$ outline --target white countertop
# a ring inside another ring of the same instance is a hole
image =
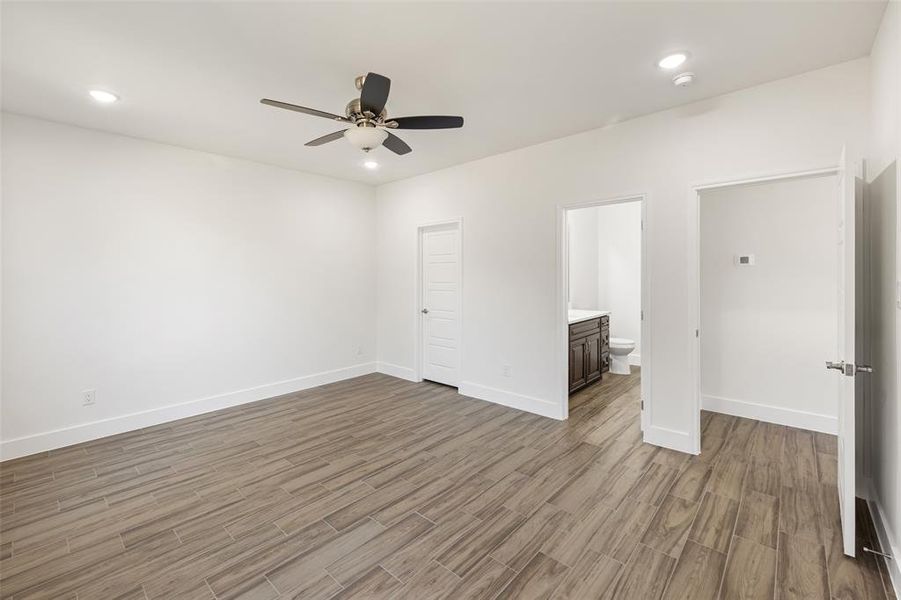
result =
[[[581,309],[570,309],[568,312],[568,320],[569,324],[577,323],[588,320],[610,315],[610,311],[587,310]]]

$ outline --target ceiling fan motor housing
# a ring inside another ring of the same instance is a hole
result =
[[[346,104],[345,113],[346,117],[353,121],[364,120],[367,118],[363,113],[360,100],[359,98],[355,98]],[[375,117],[376,121],[383,122],[387,116],[387,110],[383,109],[380,114]]]

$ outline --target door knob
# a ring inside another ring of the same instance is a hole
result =
[[[429,312],[430,311],[426,308],[424,308],[421,310],[422,314],[428,314]]]

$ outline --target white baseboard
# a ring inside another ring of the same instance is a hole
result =
[[[890,576],[892,586],[896,596],[901,597],[901,568],[899,568],[899,559],[901,559],[901,549],[897,544],[897,538],[891,530],[873,481],[868,478],[868,504],[882,552],[887,553],[895,558],[891,560],[879,559],[884,561]]]
[[[375,372],[376,362],[370,362],[235,391],[176,404],[22,437],[0,441],[0,460],[7,460],[126,432],[264,399],[282,395]]]
[[[801,411],[746,401],[706,395],[701,395],[701,405],[704,410],[804,429],[831,434],[837,434],[837,418],[826,415]]]
[[[419,382],[416,378],[414,369],[393,364],[384,362],[378,362],[376,365],[376,371],[387,375],[414,382]]]
[[[513,408],[527,412],[563,421],[566,417],[566,407],[561,407],[559,403],[507,391],[470,382],[461,382],[458,390],[460,394]]]
[[[689,433],[656,426],[648,426],[643,433],[643,440],[647,443],[690,454],[695,454],[699,453],[694,449]]]
[[[638,353],[632,352],[634,353],[629,354],[627,358],[628,358],[628,363],[633,366],[641,366],[641,355]]]

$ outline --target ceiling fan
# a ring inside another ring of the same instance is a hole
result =
[[[366,152],[382,145],[400,156],[411,152],[411,148],[398,137],[391,133],[386,129],[440,129],[459,128],[463,126],[463,118],[458,116],[418,116],[393,118],[389,120],[385,108],[390,88],[390,79],[376,73],[369,74],[355,78],[355,86],[360,92],[359,98],[355,98],[347,104],[344,116],[297,105],[264,98],[260,102],[267,105],[325,118],[352,125],[351,127],[320,137],[306,143],[305,146],[319,146],[343,137],[355,146]]]

